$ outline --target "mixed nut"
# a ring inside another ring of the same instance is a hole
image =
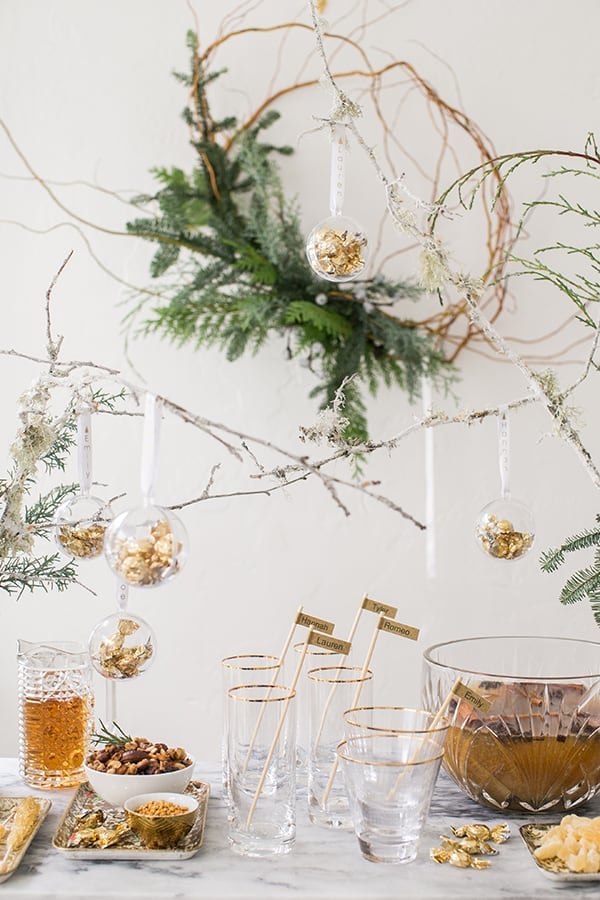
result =
[[[131,740],[121,744],[106,744],[100,749],[95,750],[90,753],[86,761],[87,766],[98,771],[110,774],[142,775],[159,774],[184,769],[191,765],[192,761],[187,755],[185,750],[181,748],[169,748],[166,744],[158,742],[153,743],[142,737],[136,737]]]
[[[186,806],[160,799],[162,800],[152,800],[147,802],[140,806],[135,810],[137,814],[153,817],[158,817],[179,815],[189,813],[190,809]]]

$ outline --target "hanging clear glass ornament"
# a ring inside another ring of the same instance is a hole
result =
[[[184,525],[174,513],[154,503],[153,496],[157,461],[160,417],[155,396],[148,393],[146,400],[141,468],[141,488],[143,500],[142,506],[122,513],[113,519],[106,533],[104,544],[105,557],[112,570],[131,587],[153,587],[163,584],[181,571],[188,554],[188,539]]]
[[[498,440],[501,483],[501,497],[487,504],[481,511],[476,523],[476,540],[481,549],[489,556],[496,559],[511,561],[521,558],[528,553],[533,544],[535,535],[535,523],[532,513],[524,503],[512,499],[510,492],[510,440],[508,410],[505,406],[500,412],[498,419]]]
[[[342,215],[345,185],[345,165],[346,141],[343,126],[337,125],[334,130],[332,144],[330,187],[330,216],[320,221],[311,231],[307,239],[306,252],[309,263],[314,272],[323,279],[334,282],[345,282],[358,277],[366,267],[368,255],[368,241],[362,228],[352,218]]]
[[[106,529],[111,518],[109,505],[98,498],[91,495],[92,475],[92,455],[91,414],[88,410],[78,415],[77,430],[77,449],[80,492],[62,503],[56,513],[57,526],[55,530],[55,539],[59,548],[65,555],[83,560],[97,557],[102,553]]]
[[[143,619],[127,611],[128,588],[126,584],[117,580],[117,596],[119,611],[107,617],[95,626],[88,641],[90,657],[94,667],[104,678],[121,680],[135,678],[147,670],[154,662],[156,650],[156,640],[150,625]]]

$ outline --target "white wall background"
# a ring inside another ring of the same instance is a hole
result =
[[[382,637],[375,662],[381,697],[405,703],[417,701],[421,650],[434,641],[482,633],[541,633],[599,637],[588,606],[563,609],[556,599],[564,577],[541,574],[536,552],[593,523],[598,501],[589,477],[568,447],[547,434],[550,423],[541,410],[531,407],[513,418],[513,493],[532,507],[537,523],[537,550],[513,566],[486,560],[473,541],[473,523],[481,507],[499,494],[495,422],[435,431],[437,576],[426,577],[424,535],[388,510],[357,496],[345,497],[353,513],[346,519],[317,484],[306,484],[271,497],[241,497],[197,505],[184,514],[193,547],[190,561],[180,576],[159,591],[132,591],[130,607],[154,626],[160,648],[154,667],[139,680],[118,686],[118,717],[131,731],[183,744],[199,758],[217,757],[220,737],[220,657],[248,650],[278,651],[298,604],[347,630],[363,592],[398,607],[400,620],[422,627],[419,645]],[[191,164],[192,156],[180,115],[186,96],[170,72],[187,68],[185,33],[197,16],[204,45],[214,38],[221,18],[237,5],[178,0],[106,2],[0,2],[0,114],[33,167],[81,217],[119,230],[129,211],[80,183],[88,182],[113,189],[152,190],[151,166]],[[372,25],[364,42],[381,59],[406,58],[453,103],[461,104],[502,152],[533,147],[580,148],[595,123],[600,95],[596,48],[600,11],[596,0],[581,0],[567,11],[561,2],[505,0],[501,5],[465,0],[398,3],[395,18]],[[114,365],[130,376],[122,325],[126,291],[96,265],[79,234],[38,184],[32,181],[6,136],[0,133],[1,347],[44,355],[44,295],[53,274],[71,247],[76,254],[55,291],[54,324],[64,337],[63,356]],[[297,362],[288,363],[277,340],[262,354],[229,365],[217,352],[175,348],[154,338],[131,342],[129,358],[150,387],[204,415],[295,449],[298,425],[313,421],[312,375]],[[94,624],[114,610],[113,580],[102,560],[89,563],[82,575],[97,596],[76,587],[64,594],[0,596],[0,755],[17,754],[15,639],[86,638]],[[170,417],[164,424],[158,500],[166,505],[201,492],[212,464],[224,460],[220,490],[240,485],[240,474],[220,449]],[[260,101],[274,64],[274,46],[258,38],[241,42],[219,58],[232,69],[214,101],[218,110],[244,114]],[[103,417],[95,426],[95,475],[114,494],[126,489],[136,498],[140,422]],[[450,411],[509,401],[526,393],[522,379],[506,365],[466,353],[456,402],[444,401]],[[299,193],[307,228],[325,213],[328,152],[323,136],[304,137],[283,171],[290,194]],[[507,335],[524,339],[548,332],[573,312],[565,302],[540,285],[521,282],[499,328]],[[424,515],[423,435],[416,435],[388,457],[373,461],[369,474],[384,479],[383,488],[418,516]],[[145,285],[151,249],[132,240],[88,232],[97,257],[125,279]],[[0,456],[6,461],[16,425],[15,400],[38,371],[33,364],[4,357],[1,366]],[[312,113],[326,114],[329,100],[319,89],[282,101],[278,137],[293,143],[314,125]],[[375,228],[384,204],[373,174],[353,153],[348,197],[358,218]],[[373,436],[396,434],[417,413],[396,390],[373,401],[370,416]],[[428,158],[431,146],[407,113],[396,125],[407,159],[396,150],[396,164],[418,192],[422,187],[409,158]],[[455,256],[476,272],[483,259],[477,230],[462,220],[445,231]],[[255,3],[249,21],[268,24],[309,15],[300,0]],[[583,411],[584,440],[600,459],[600,435],[593,387],[588,383],[576,397]],[[565,383],[576,374],[585,350],[576,346],[558,370]],[[283,64],[310,55],[310,34],[287,46]],[[540,195],[541,182],[533,171],[518,186],[524,200]],[[395,274],[413,274],[417,255],[404,254]],[[530,247],[553,238],[552,227],[541,222]],[[334,22],[348,6],[340,0],[329,0],[328,17]],[[564,336],[539,348],[550,354],[568,342]],[[98,710],[104,710],[103,686],[98,678]],[[366,625],[357,644],[363,646],[369,635]],[[370,117],[360,125],[369,137]]]

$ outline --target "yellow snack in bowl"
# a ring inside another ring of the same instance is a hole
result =
[[[581,873],[600,873],[600,816],[593,818],[583,817],[572,814],[563,817],[559,825],[554,826],[547,831],[535,852],[536,859],[544,860],[555,858],[560,860],[568,867],[569,871]]]

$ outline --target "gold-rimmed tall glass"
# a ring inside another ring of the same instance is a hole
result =
[[[277,682],[280,667],[278,655],[246,653],[224,657],[221,662],[223,697],[222,769],[223,800],[229,805],[229,778],[227,758],[227,730],[228,724],[227,703],[228,693],[231,688],[238,685],[272,682]]]
[[[359,698],[369,703],[371,696],[371,685],[373,674],[369,669],[364,674],[360,666],[325,666],[309,670],[306,675],[309,683],[308,815],[312,823],[324,827],[351,830],[352,824],[344,781],[337,761],[336,748],[344,736],[343,712],[356,704]]]
[[[315,667],[325,665],[342,665],[345,661],[341,654],[330,650],[311,645],[305,648],[305,641],[299,641],[292,646],[295,654],[305,653],[303,664],[296,688],[297,738],[297,781],[301,776],[305,787],[308,766],[309,730],[309,716],[310,702],[307,672]],[[294,671],[298,660],[293,657]]]
[[[228,729],[227,752],[229,778],[230,808],[228,820],[228,837],[231,848],[240,855],[254,857],[268,857],[286,853],[294,846],[296,835],[296,783],[295,779],[296,749],[295,740],[296,718],[294,706],[295,691],[283,685],[264,684],[260,685],[239,685],[228,690]]]

